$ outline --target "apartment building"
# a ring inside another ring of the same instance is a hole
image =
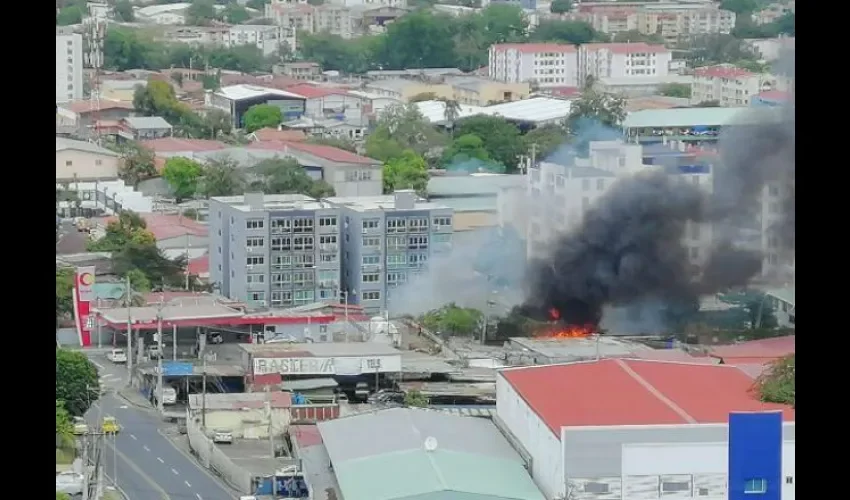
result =
[[[342,224],[341,238],[342,246],[343,289],[347,291],[351,302],[361,305],[369,313],[379,313],[386,310],[388,301],[392,301],[393,290],[411,281],[417,276],[428,272],[428,263],[440,254],[451,250],[453,227],[453,210],[445,206],[420,200],[412,190],[402,190],[391,195],[374,197],[328,198],[327,202],[338,208]]]
[[[305,3],[283,2],[274,2],[265,5],[265,17],[273,20],[274,24],[288,29],[310,33],[330,33],[346,38],[351,38],[371,32],[381,31],[386,23],[390,22],[406,13],[405,9],[389,5],[365,3],[358,5],[347,5],[330,3],[314,6]]]
[[[659,34],[667,43],[675,42],[681,37],[711,34],[729,34],[735,25],[736,16],[734,12],[723,10],[711,5],[701,3],[687,4],[689,3],[675,4],[658,3],[645,5],[637,12],[637,21],[638,31],[647,35]]]
[[[717,101],[722,107],[742,107],[750,105],[750,100],[759,94],[772,89],[775,85],[775,77],[767,74],[758,74],[742,69],[730,64],[723,64],[714,66],[698,68],[694,71],[691,96],[690,101],[692,105],[708,101]]]
[[[497,44],[490,47],[488,73],[491,79],[504,82],[535,82],[541,87],[581,87],[589,75],[599,79],[613,78],[618,79],[644,79],[648,77],[663,77],[669,75],[669,67],[672,56],[671,52],[663,46],[639,42],[635,43],[599,43],[577,46],[569,44],[535,43]]]
[[[763,188],[761,212],[761,246],[763,258],[762,275],[766,277],[777,278],[793,281],[795,272],[795,256],[793,250],[784,249],[776,227],[782,213],[782,205],[787,188],[778,183],[771,183]]]
[[[339,295],[340,281],[340,226],[339,209],[328,203],[297,194],[267,195],[260,193],[246,193],[245,195],[211,198],[209,203],[210,267],[210,282],[218,286],[222,294],[232,299],[243,301],[251,308],[290,307],[319,301],[336,300]]]
[[[193,26],[178,26],[165,29],[163,39],[170,42],[184,43],[197,46],[208,45],[230,47],[252,45],[261,50],[264,56],[269,56],[279,51],[284,44],[288,50],[295,50],[297,41],[295,30],[281,26],[271,25],[234,25],[232,26],[215,26],[211,27]]]
[[[614,35],[631,31],[637,31],[638,21],[637,13],[639,9],[633,8],[607,7],[600,7],[584,10],[580,7],[578,12],[573,16],[576,20],[580,20],[588,23],[596,30],[613,36]]]
[[[62,103],[82,99],[84,94],[83,75],[83,42],[82,35],[65,30],[57,29],[56,34],[56,103]]]

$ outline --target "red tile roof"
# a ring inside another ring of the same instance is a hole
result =
[[[747,70],[730,65],[718,65],[714,66],[702,67],[694,70],[694,75],[698,77],[736,79],[754,76],[754,73]]]
[[[496,51],[516,50],[522,53],[560,52],[563,53],[572,53],[577,51],[576,46],[569,44],[547,43],[506,43],[502,44],[497,44],[493,45],[493,49]]]
[[[254,139],[257,141],[287,141],[302,142],[307,138],[303,131],[295,130],[279,130],[272,128],[262,128],[252,133]]]
[[[323,442],[321,434],[316,425],[292,425],[290,428],[290,434],[293,435],[297,443],[300,448],[305,448],[322,444]]]
[[[209,273],[209,255],[205,255],[200,257],[190,260],[187,265],[189,273],[196,276],[200,276],[205,275]]]
[[[348,92],[342,89],[316,86],[311,84],[301,83],[303,84],[294,85],[287,88],[285,90],[299,95],[308,99],[312,99],[326,97],[332,95],[344,95]]]
[[[157,241],[174,238],[188,234],[196,236],[208,236],[208,227],[189,218],[176,215],[166,215],[160,214],[142,213],[141,216],[145,221],[147,226],[147,230],[153,234]],[[103,223],[107,224],[118,219],[115,217],[107,217]]]
[[[665,53],[670,51],[663,45],[650,44],[643,42],[632,42],[630,43],[592,43],[583,45],[583,48],[588,51],[607,50],[613,53],[620,54],[647,53]]]
[[[713,357],[720,358],[727,364],[736,364],[740,363],[744,364],[761,362],[766,363],[794,353],[795,353],[795,335],[790,335],[786,336],[750,341],[732,345],[723,345],[712,348],[710,353]]]
[[[117,109],[132,110],[134,109],[133,104],[129,102],[105,99],[101,99],[98,104],[97,104],[91,100],[79,100],[70,102],[67,107],[75,113],[82,114],[90,113],[98,109],[104,111]]]
[[[362,156],[331,146],[289,141],[266,141],[264,142],[254,142],[247,146],[248,148],[281,151],[289,149],[306,153],[333,162],[366,165],[373,165],[381,163],[376,160]]]
[[[221,150],[229,147],[225,144],[218,141],[203,139],[184,139],[172,137],[163,138],[141,141],[141,145],[157,153],[171,153],[188,151],[189,152],[200,152]]]
[[[786,421],[794,421],[794,410],[784,405],[761,403],[752,393],[753,379],[738,368],[732,366],[625,359],[606,359],[600,361],[511,369],[500,372],[505,379],[540,417],[556,436],[560,436],[560,428],[566,426],[605,426],[710,423],[727,423],[729,412],[746,411],[782,410]]]

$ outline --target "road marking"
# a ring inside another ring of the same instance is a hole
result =
[[[104,366],[97,362],[93,360],[91,360],[92,362],[98,369],[106,371],[104,370],[106,370]]]
[[[187,452],[175,444],[167,435],[163,434],[162,429],[157,429],[157,432],[176,450],[182,455],[198,470],[207,476],[215,485],[229,496],[233,496],[232,491],[228,490],[221,482],[221,479],[212,474],[209,470],[203,467]],[[200,495],[196,495],[201,500],[203,500]]]
[[[178,475],[179,474],[177,470],[173,468],[170,470],[176,475]]]
[[[157,458],[157,459],[159,462],[164,464],[164,460],[162,458],[158,457]]]
[[[105,443],[119,458],[127,463],[143,480],[151,485],[153,489],[157,490],[160,494],[160,498],[164,500],[171,500],[171,498],[165,490],[161,487],[137,465],[115,447],[113,445],[108,439]]]
[[[143,449],[146,451],[150,452],[150,449],[145,445],[143,445]]]
[[[122,405],[118,407],[120,408],[118,409],[126,409],[129,407],[126,405]]]
[[[130,437],[134,440],[137,440],[137,437],[135,435],[131,434],[130,433]]]
[[[184,481],[187,486],[187,487],[191,488],[191,485],[188,481]]]

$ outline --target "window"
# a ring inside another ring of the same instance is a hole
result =
[[[314,247],[314,236],[294,236],[293,239],[293,250],[312,250]]]
[[[298,286],[311,285],[313,282],[313,272],[296,272],[292,274],[292,281],[294,285]]]
[[[452,217],[433,217],[433,226],[438,227],[445,227],[452,228]]]
[[[380,257],[376,255],[371,255],[369,256],[363,256],[362,259],[362,265],[375,265],[379,264],[380,260]]]
[[[433,242],[436,243],[440,243],[442,244],[447,243],[451,243],[451,239],[452,235],[450,234],[436,234],[434,235],[433,236]]]
[[[250,219],[246,221],[246,229],[254,230],[257,229],[263,229],[264,227],[264,220],[260,219]]]
[[[265,296],[266,296],[265,292],[251,292],[250,295],[250,300],[256,302],[264,302],[265,300]]]
[[[321,217],[319,220],[319,226],[322,227],[333,227],[337,226],[337,219],[336,215],[331,217]]]
[[[332,264],[337,262],[338,258],[338,254],[334,253],[322,253],[320,256],[320,262],[324,264]]]
[[[102,164],[102,160],[100,159],[96,159],[95,161],[95,165],[97,166],[101,166]]]
[[[288,267],[292,265],[292,255],[280,255],[272,257],[272,266],[276,268]]]
[[[292,224],[291,219],[285,218],[276,218],[271,220],[271,232],[276,233],[291,232]]]
[[[428,227],[428,218],[414,218],[409,220],[408,225],[411,232],[427,231]]]
[[[271,239],[271,251],[287,251],[291,250],[291,246],[292,242],[291,237],[287,236],[288,237],[275,237]]]
[[[372,229],[376,229],[379,227],[380,223],[379,219],[368,219],[362,221],[362,227],[364,231]]]
[[[311,218],[293,218],[293,232],[312,232],[314,225],[314,220]]]
[[[248,274],[246,277],[246,282],[249,284],[261,284],[265,283],[265,275],[263,274]]]
[[[427,248],[428,244],[428,236],[413,236],[408,238],[408,249],[423,249]]]
[[[404,219],[394,218],[387,218],[387,228],[386,232],[388,233],[405,232],[406,228],[406,222]]]
[[[661,484],[661,489],[662,493],[687,492],[691,491],[691,486],[690,482],[684,481],[677,481],[673,482],[663,481]]]
[[[387,245],[388,249],[405,249],[406,245],[406,238],[403,236],[387,236]]]
[[[561,175],[557,175],[555,181],[557,187],[564,187],[565,185],[565,177]]]
[[[294,267],[314,267],[314,254],[298,254],[300,255],[295,255],[293,261]]]
[[[248,257],[246,260],[246,265],[249,267],[261,265],[265,264],[264,263],[264,257],[260,256],[251,256],[253,257]]]
[[[362,240],[362,246],[365,247],[379,247],[380,245],[380,238],[376,237],[363,237]]]
[[[750,479],[746,481],[744,488],[744,494],[763,494],[767,492],[767,483],[765,479]]]
[[[404,273],[395,272],[387,273],[387,284],[401,284],[407,282],[407,275]]]
[[[423,265],[427,263],[428,259],[428,254],[410,254],[408,257],[408,261],[411,266]]]
[[[709,496],[710,492],[708,488],[698,488],[697,492],[697,496]]]
[[[375,301],[380,300],[380,292],[376,291],[366,291],[368,292],[363,292],[362,296],[362,300],[367,301]]]
[[[392,268],[405,267],[407,266],[407,258],[405,254],[389,254],[387,257],[387,264],[388,268]]]
[[[588,482],[584,484],[583,490],[585,493],[602,494],[609,494],[609,485],[606,483],[592,482]]]
[[[275,285],[281,285],[291,283],[291,274],[287,273],[275,273],[271,275],[272,283]]]
[[[314,297],[315,295],[313,290],[302,290],[300,291],[295,291],[294,296],[294,300],[296,304],[301,304],[313,302],[315,300]]]
[[[379,274],[375,273],[365,273],[363,274],[362,275],[362,282],[365,283],[375,283],[379,282],[380,278]]]
[[[72,164],[73,164],[71,160],[67,160],[65,163],[66,166],[72,166]]]
[[[251,248],[252,247],[264,247],[264,238],[257,237],[247,238],[246,243],[247,247]]]
[[[335,270],[327,270],[318,272],[318,279],[320,287],[332,287],[337,284],[337,280],[338,272]]]
[[[320,246],[324,247],[326,245],[336,245],[337,243],[337,236],[335,235],[330,235],[328,236],[320,236]]]
[[[785,479],[785,484],[791,485],[792,483],[793,485],[793,476],[786,476]]]
[[[274,291],[271,295],[271,299],[272,305],[283,305],[292,303],[292,292],[286,291]]]

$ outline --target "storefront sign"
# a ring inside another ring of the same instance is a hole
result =
[[[355,375],[373,373],[395,373],[401,371],[401,363],[400,356],[376,356],[367,358],[354,357],[330,358],[307,357],[295,358],[254,358],[253,363],[253,372],[254,376],[271,374],[292,375]]]

